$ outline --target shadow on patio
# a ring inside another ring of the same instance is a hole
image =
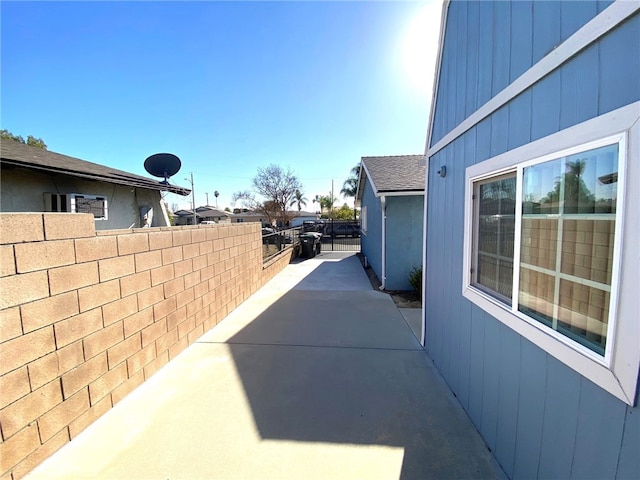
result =
[[[356,256],[342,254],[326,254],[290,266],[193,345],[68,445],[32,473],[31,478],[388,478],[416,479],[439,478],[503,478],[503,473],[423,351],[393,301],[385,294],[373,291]]]

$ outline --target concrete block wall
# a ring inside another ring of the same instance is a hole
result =
[[[86,214],[5,214],[0,216],[0,480],[21,478],[38,464],[68,442],[223,318],[288,264],[292,253],[287,251],[263,266],[260,223],[252,223],[105,231],[95,232],[93,216]]]

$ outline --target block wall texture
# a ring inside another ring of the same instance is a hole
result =
[[[0,480],[19,479],[73,438],[221,320],[289,263],[292,252],[288,250],[263,266],[260,223],[255,223],[101,231],[96,233],[92,216],[81,214],[28,214],[0,214]]]

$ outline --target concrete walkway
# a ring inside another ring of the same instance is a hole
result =
[[[352,479],[505,478],[497,463],[421,348],[408,323],[388,295],[373,290],[357,258],[351,254],[324,253],[317,257],[291,265],[215,327],[27,477],[33,479],[320,479]],[[404,312],[414,319],[416,312]]]

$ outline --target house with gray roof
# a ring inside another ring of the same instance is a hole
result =
[[[384,289],[391,290],[412,290],[408,277],[414,267],[420,267],[422,262],[425,170],[423,155],[404,155],[400,156],[380,156],[362,157],[355,204],[361,208],[361,246],[363,254],[380,280]]]
[[[209,223],[232,223],[231,219],[235,216],[232,213],[217,209],[214,207],[206,205],[204,206],[197,207],[195,211],[195,217],[198,224],[206,222]],[[194,225],[194,214],[192,209],[182,209],[173,212],[175,226]]]
[[[164,191],[187,196],[191,190],[109,167],[9,140],[3,140],[0,144],[0,212],[39,212],[90,213],[94,214],[96,230],[170,225],[165,205],[160,194]]]

